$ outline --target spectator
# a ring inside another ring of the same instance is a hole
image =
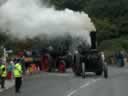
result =
[[[8,74],[7,75],[8,79],[12,79],[12,72],[14,68],[14,62],[12,61],[11,60],[7,67],[7,70]]]

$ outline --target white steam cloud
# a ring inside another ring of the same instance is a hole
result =
[[[84,40],[85,40],[90,43],[90,39],[89,32],[91,31],[95,31],[95,28],[93,24],[87,14],[83,12],[75,12],[71,10],[67,9],[62,11],[58,11],[53,8],[54,7],[49,8],[42,3],[38,0],[8,0],[7,2],[0,6],[0,29],[4,30],[2,31],[7,31],[12,35],[19,38],[25,38],[27,37],[32,38],[36,36],[41,36],[39,35],[44,34],[50,38],[53,37],[62,36],[66,34],[70,35],[73,37],[79,37]]]

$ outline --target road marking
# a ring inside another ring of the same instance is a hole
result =
[[[90,85],[102,79],[94,79],[90,81],[89,81],[83,85],[82,85],[78,88],[70,92],[67,96],[72,96],[76,93],[78,92],[76,91],[80,91],[79,90],[89,86]]]
[[[74,90],[67,95],[67,96],[71,96],[77,92],[77,90]]]
[[[90,81],[89,82],[84,84],[85,85],[80,86],[80,89],[84,88],[102,79],[94,79]]]
[[[85,84],[81,86],[80,85],[80,89],[84,88],[90,85],[92,83],[89,82]]]

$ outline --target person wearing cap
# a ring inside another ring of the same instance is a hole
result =
[[[18,92],[19,94],[20,90],[22,83],[22,72],[23,74],[22,66],[19,59],[18,61],[17,59],[17,61],[14,67],[13,74],[14,72],[15,84],[15,90],[17,94]]]
[[[4,64],[1,64],[0,68],[0,72],[1,82],[1,88],[5,88],[5,81],[7,76],[7,72],[6,68]]]

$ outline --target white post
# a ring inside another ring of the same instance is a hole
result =
[[[7,62],[7,55],[6,48],[4,48],[3,51],[4,51],[3,56],[3,60],[5,65]]]

